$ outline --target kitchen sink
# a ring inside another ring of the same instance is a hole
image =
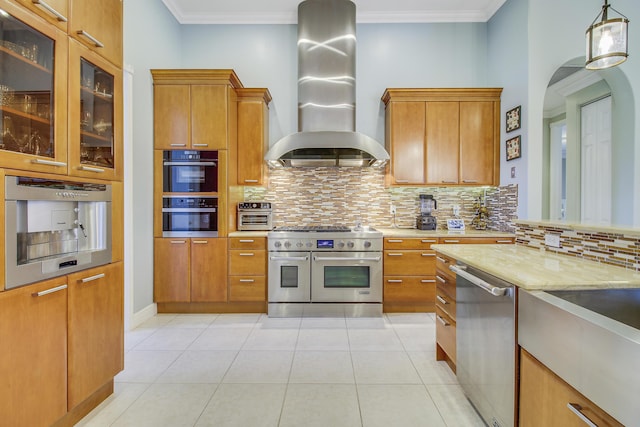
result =
[[[640,289],[599,289],[597,290],[546,291],[550,294],[594,312],[632,327],[640,330]]]

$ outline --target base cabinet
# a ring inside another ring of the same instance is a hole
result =
[[[156,302],[227,302],[227,238],[156,238],[154,246],[154,298]]]
[[[81,403],[109,381],[124,368],[124,328],[123,305],[123,263],[120,262],[68,275],[68,297],[69,301],[68,314],[68,404],[69,410]]]
[[[15,427],[49,426],[67,413],[67,282],[65,276],[51,280],[5,292],[0,292],[0,341],[2,348],[0,352],[0,424]]]
[[[267,257],[266,246],[266,239],[261,237],[241,238],[229,238],[229,301],[242,302],[266,302],[267,289],[266,288]]]
[[[525,350],[521,348],[520,355],[520,386],[519,409],[519,427],[525,427],[534,426],[583,427],[587,425],[594,425],[601,427],[622,425],[568,384]],[[593,423],[588,424],[587,420]]]

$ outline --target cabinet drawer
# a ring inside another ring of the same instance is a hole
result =
[[[262,237],[230,237],[229,240],[229,249],[247,249],[266,250],[266,239]]]
[[[384,250],[403,249],[430,249],[432,244],[437,244],[439,239],[435,237],[429,238],[424,237],[422,238],[384,238]]]
[[[452,278],[451,276],[442,274],[443,272],[439,269],[437,269],[436,274],[436,282],[441,291],[447,294],[452,300],[456,301],[456,285],[455,276]]]
[[[447,313],[452,320],[456,320],[456,302],[455,298],[451,297],[448,292],[445,291],[445,286],[441,283],[437,283],[436,288],[435,305]]]
[[[230,287],[229,292],[229,301],[237,301],[241,302],[246,301],[257,301],[259,302],[266,301],[266,280],[265,276],[233,276],[229,278]]]
[[[428,302],[433,303],[435,299],[435,278],[432,276],[424,276],[420,277],[412,276],[384,276],[384,302]]]
[[[231,250],[229,258],[229,274],[233,276],[238,275],[264,276],[266,273],[266,250]]]
[[[431,250],[415,251],[390,251],[384,250],[384,274],[388,276],[433,276],[435,273],[435,251]]]
[[[436,306],[436,339],[437,343],[447,354],[451,360],[455,363],[456,357],[456,322],[452,319],[438,306]]]
[[[443,277],[451,277],[455,282],[455,274],[449,268],[450,265],[454,265],[457,263],[454,259],[444,255],[438,252],[436,255],[436,269],[439,275]]]

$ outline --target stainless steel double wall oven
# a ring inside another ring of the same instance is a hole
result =
[[[268,309],[269,316],[280,317],[306,315],[378,316],[382,314],[382,233],[371,229],[363,229],[355,231],[346,227],[293,227],[289,228],[277,228],[268,234],[269,268]]]

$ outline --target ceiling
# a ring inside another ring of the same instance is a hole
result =
[[[486,22],[507,0],[354,0],[357,8],[357,15],[356,19],[358,23],[414,23],[437,22]],[[301,0],[161,0],[181,24],[295,24],[297,20],[297,6]]]

